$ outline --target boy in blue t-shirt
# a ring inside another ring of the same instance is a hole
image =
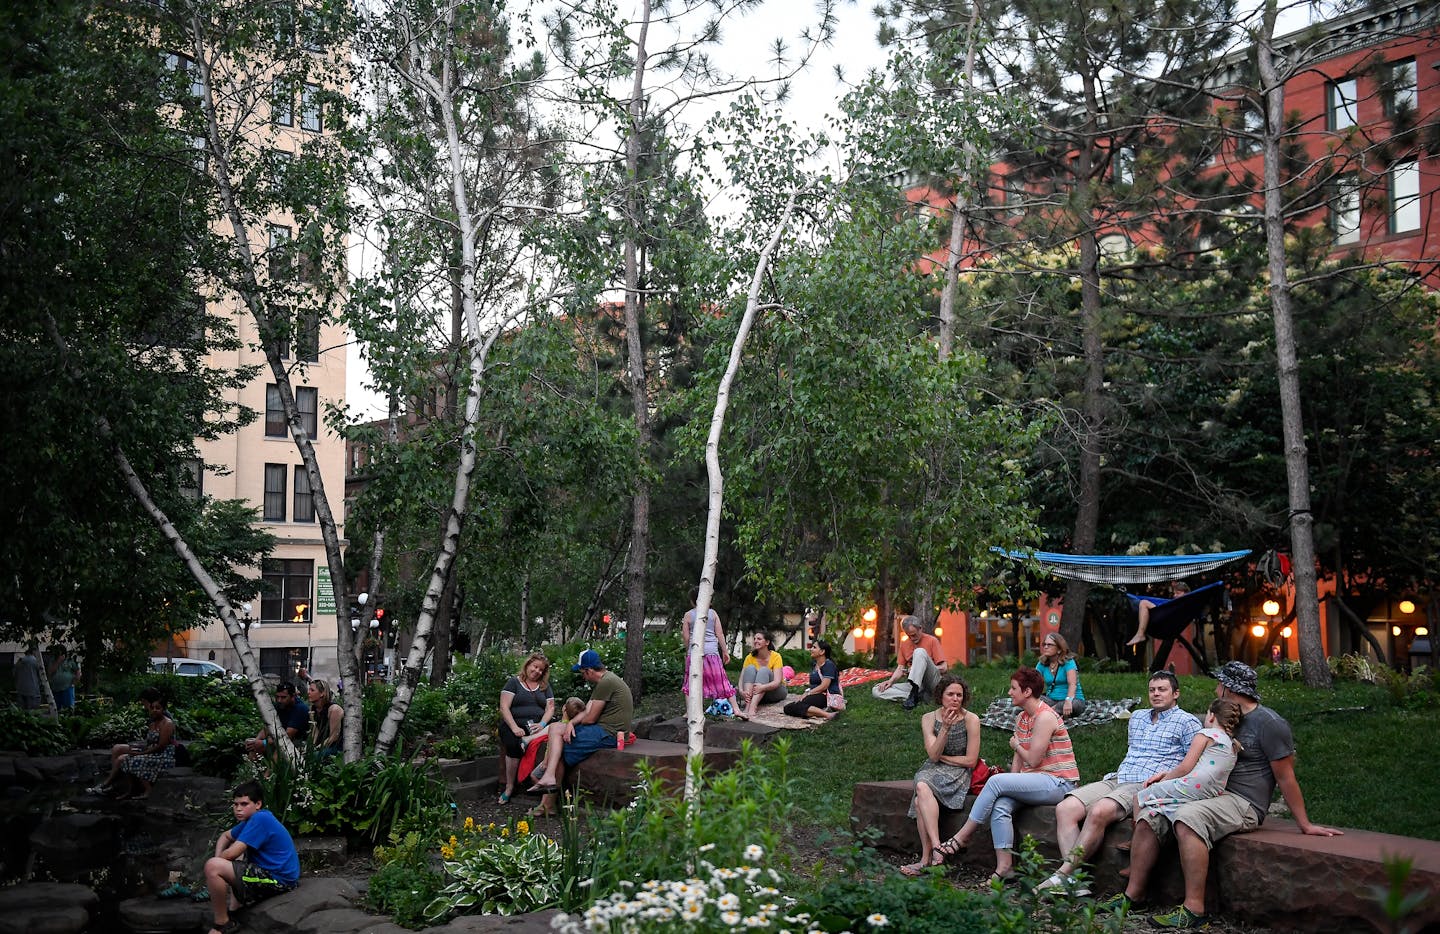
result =
[[[239,921],[230,918],[230,911],[295,888],[298,883],[300,870],[298,856],[291,837],[272,812],[264,809],[262,788],[255,782],[245,782],[234,789],[232,806],[237,823],[236,827],[221,834],[217,842],[214,856],[205,863],[204,873],[214,915],[212,934],[229,934],[239,928]]]

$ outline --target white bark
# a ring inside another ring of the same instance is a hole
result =
[[[759,256],[750,286],[745,310],[731,348],[727,366],[717,389],[715,406],[705,447],[705,457],[709,487],[704,557],[697,601],[687,652],[690,663],[686,713],[688,728],[685,797],[692,801],[697,791],[695,777],[704,755],[703,644],[718,558],[720,525],[723,503],[723,475],[719,460],[719,445],[732,386],[739,370],[743,350],[757,313],[760,292],[765,276],[790,220],[800,193],[798,189],[792,192],[769,240]]]

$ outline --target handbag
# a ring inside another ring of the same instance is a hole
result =
[[[990,767],[982,757],[972,770],[972,779],[969,789],[969,794],[978,795],[989,778],[994,775],[1006,771],[1001,767]]]
[[[844,711],[846,708],[846,701],[843,694],[827,694],[827,702],[826,706],[827,710],[834,712]]]

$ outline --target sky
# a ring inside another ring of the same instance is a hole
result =
[[[886,56],[875,40],[876,22],[868,5],[841,1],[837,9],[833,41],[815,52],[808,67],[791,81],[787,112],[803,131],[826,127],[826,118],[836,111],[836,103],[848,89],[835,74],[836,66],[841,68],[847,81],[858,81],[869,68],[881,66]],[[776,67],[772,62],[774,38],[785,37],[792,55],[801,49],[800,33],[819,19],[813,4],[802,0],[771,0],[760,9],[730,24],[721,34],[722,42],[712,56],[718,65],[735,75],[774,75]],[[373,420],[385,417],[386,409],[384,398],[365,388],[369,372],[354,342],[347,348],[347,408],[352,418]],[[692,125],[700,125],[710,112],[698,111],[686,117]]]

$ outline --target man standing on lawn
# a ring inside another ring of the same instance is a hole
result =
[[[572,668],[593,686],[591,698],[579,715],[566,722],[553,724],[549,727],[545,763],[536,778],[535,790],[542,794],[542,799],[530,816],[553,816],[557,815],[556,801],[566,766],[575,766],[602,748],[616,748],[616,734],[630,729],[634,713],[633,696],[627,684],[616,674],[607,670],[596,650],[585,650]]]
[[[1262,824],[1277,785],[1301,833],[1322,836],[1341,835],[1341,831],[1310,823],[1294,770],[1295,750],[1290,726],[1280,715],[1260,703],[1255,670],[1239,661],[1230,661],[1213,673],[1219,682],[1215,696],[1236,700],[1244,713],[1234,737],[1241,752],[1222,795],[1185,804],[1176,811],[1172,822],[1160,816],[1136,824],[1131,851],[1131,874],[1125,891],[1104,903],[1112,908],[1142,900],[1161,846],[1172,830],[1178,847],[1185,888],[1184,902],[1171,912],[1155,915],[1151,923],[1164,928],[1197,928],[1207,925],[1205,898],[1211,847],[1223,837],[1256,829]]]
[[[1131,815],[1136,796],[1150,777],[1170,770],[1183,760],[1202,724],[1196,717],[1180,708],[1178,679],[1172,671],[1153,672],[1148,683],[1149,712],[1134,711],[1129,720],[1127,753],[1115,773],[1069,792],[1055,808],[1059,848],[1064,861],[1057,872],[1040,884],[1039,889],[1053,889],[1075,895],[1088,894],[1088,889],[1073,887],[1070,876],[1088,854],[1093,853],[1101,843],[1109,826]]]
[[[887,681],[872,687],[872,696],[882,700],[901,700],[905,710],[913,710],[921,698],[931,693],[948,667],[941,644],[935,636],[924,632],[917,617],[908,615],[901,618],[900,625],[906,637],[897,648],[898,665]]]

